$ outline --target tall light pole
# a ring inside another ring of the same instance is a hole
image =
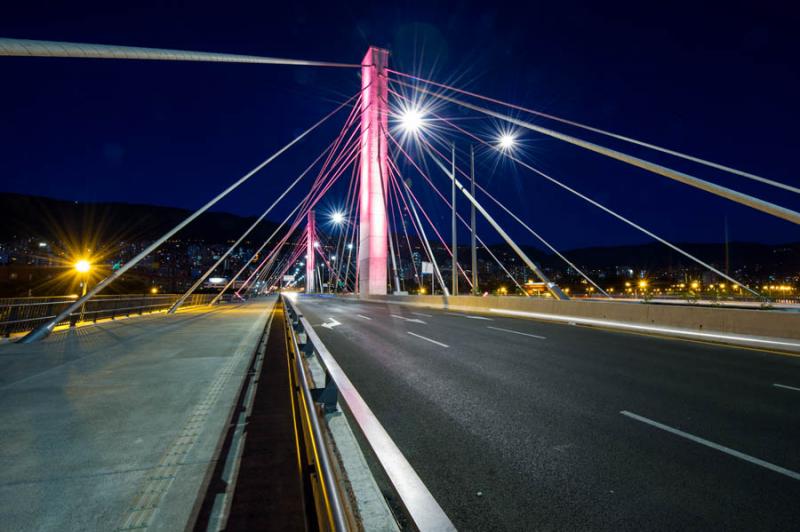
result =
[[[474,295],[479,295],[477,264],[476,229],[476,212],[474,204],[470,201],[471,215],[470,223],[471,233],[471,260],[472,282],[472,291]],[[475,198],[475,172],[474,149],[474,145],[470,145],[470,160],[471,194]],[[455,189],[455,184],[453,181],[453,186]]]
[[[452,177],[451,198],[452,208],[451,221],[452,243],[452,295],[458,295],[458,274],[457,251],[457,227],[456,204],[456,196],[457,192],[455,182],[456,161],[455,146],[454,141],[451,145],[451,171]]]
[[[81,297],[85,296],[87,292],[87,288],[89,276],[89,273],[91,269],[91,263],[87,260],[83,259],[76,262],[74,266],[76,272],[78,272],[80,281],[82,286],[82,290]]]

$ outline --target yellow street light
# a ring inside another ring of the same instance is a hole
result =
[[[638,283],[638,287],[643,289],[647,287],[648,285],[647,281],[645,280],[640,280]]]
[[[150,293],[153,294],[157,294],[158,292],[158,287],[153,286],[150,290]]]
[[[91,270],[91,266],[90,262],[84,259],[80,259],[82,260],[77,261],[74,265],[75,270],[80,273],[87,273]]]

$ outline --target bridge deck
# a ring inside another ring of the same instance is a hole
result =
[[[504,317],[489,317],[340,298],[306,297],[297,300],[302,311],[406,457],[460,530],[781,530],[796,528],[800,515],[800,477],[788,476],[686,437],[686,433],[800,473],[800,358],[760,351]],[[681,436],[620,412],[627,411],[684,432]]]
[[[182,530],[190,515],[241,382],[275,301],[271,298],[248,304],[207,311],[189,311],[170,316],[143,317],[55,334],[41,343],[30,345],[7,344],[0,346],[0,520],[7,530],[106,530],[144,527],[156,530]]]

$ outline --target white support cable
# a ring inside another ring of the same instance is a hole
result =
[[[302,201],[298,203],[295,207],[272,234],[267,239],[237,273],[215,297],[208,305],[213,306],[239,277],[247,267],[269,243],[295,213],[302,208],[303,212],[300,213],[287,234],[283,239],[288,239],[288,237],[296,228],[300,219],[304,216],[308,209],[317,202],[311,202],[312,195],[317,193],[323,186],[320,181],[320,186],[316,187],[316,183]],[[345,167],[349,165],[352,161],[351,159]],[[354,154],[359,152],[353,150]],[[346,150],[351,148],[344,148]]]
[[[396,80],[395,82],[415,89],[419,91],[449,102],[551,137],[628,164],[699,189],[796,224],[800,226],[800,213],[735,190],[707,181],[673,169],[590,142],[499,113],[467,102]]]
[[[173,304],[168,313],[173,314],[183,303],[205,280],[260,223],[272,210],[310,171],[328,151],[333,148],[333,143],[323,150],[319,155],[283,192],[227,250],[194,284],[191,288],[187,291]]]
[[[347,221],[351,219],[351,214],[353,210],[353,201],[355,197],[356,180],[355,175],[357,166],[353,165],[350,181],[347,188],[347,192],[344,203],[346,216],[343,231],[341,228],[337,238],[336,255],[339,259],[336,269],[335,283],[337,289],[341,276],[341,268],[344,261],[343,257],[345,247],[347,243],[347,236],[349,233],[349,226]]]
[[[447,244],[436,226],[430,218],[417,197],[412,193],[412,197],[414,201],[423,213],[424,216],[433,230],[443,248],[452,258],[453,256],[453,252]],[[455,263],[456,269],[460,272],[467,282],[471,287],[471,281],[461,266],[456,261]],[[395,144],[399,145],[395,139],[392,139]]]
[[[423,146],[424,149],[439,168],[454,182],[456,186],[484,217],[533,272],[544,282],[548,290],[555,299],[562,300],[570,299],[541,269],[511,238],[477,200],[466,189],[446,167],[431,151],[427,146]]]
[[[267,211],[268,212],[309,172],[326,153],[328,153],[328,157],[320,170],[320,174],[324,171],[330,161],[331,156],[340,145],[344,133],[355,123],[354,116],[358,116],[361,112],[355,113],[361,99],[363,90],[359,92],[359,97],[337,138],[322,152],[290,186],[270,207]],[[244,269],[243,267],[236,275],[211,302],[212,306],[216,302],[235,280],[240,276]],[[178,308],[184,299],[196,289],[200,281],[176,303],[170,311],[171,312]],[[212,268],[207,271],[203,278],[208,276],[222,261],[224,257],[223,256]],[[253,256],[254,257],[265,247],[266,241]],[[228,251],[229,254],[236,245],[235,243]],[[249,262],[245,263],[245,267],[253,260],[252,256]],[[249,232],[258,222],[247,231]],[[349,138],[346,144],[349,144],[350,140]],[[246,236],[246,233],[240,240]]]
[[[592,126],[507,102],[426,79],[392,70],[392,73],[411,78],[424,83],[496,104],[582,129],[676,157],[759,182],[788,191],[800,194],[800,188],[714,162],[636,139]]]
[[[65,319],[92,297],[99,293],[115,280],[132,268],[166,241],[254,175],[325,122],[362,93],[359,91],[315,123],[235,182],[147,247],[135,257],[98,283],[84,295],[51,319],[25,335],[19,342],[25,344],[40,340],[48,336],[56,325]]]
[[[359,152],[356,148],[360,145],[355,141],[350,148],[346,148],[342,151],[350,150],[345,163],[341,164],[338,170],[333,170],[342,158],[338,156],[331,169],[325,176],[333,175],[327,183],[323,183],[324,179],[315,183],[311,193],[316,195],[315,199],[310,200],[308,195],[298,206],[302,206],[302,211],[296,218],[288,232],[283,238],[278,247],[280,248],[299,225],[300,222],[315,205],[341,175],[346,168],[354,161]],[[243,285],[237,292],[241,291],[244,286],[249,284],[253,277],[263,266],[268,259],[265,259],[253,273],[248,278]],[[229,283],[217,297],[220,297],[230,284]],[[267,257],[271,257],[275,250],[273,250]],[[321,172],[318,180],[323,176]]]
[[[414,197],[407,183],[398,176],[393,175],[393,173],[390,169],[389,173],[390,177],[395,180],[395,185],[400,189],[399,181],[403,184],[405,194],[410,198],[407,203],[404,197],[404,202],[409,208],[413,216],[412,221],[416,221],[416,225],[415,229],[418,235],[422,237],[423,246],[432,263],[437,280],[445,297],[449,297],[449,291],[443,279],[428,239],[421,222],[413,202]]]
[[[517,280],[508,270],[499,259],[476,233],[476,239],[509,278],[527,298],[529,295],[523,288]],[[419,173],[448,207],[451,208],[451,205],[444,195],[434,186],[430,179],[414,162],[404,150],[400,150],[404,155],[412,164]],[[458,219],[470,230],[471,226],[461,215],[457,213]],[[395,172],[399,173],[399,171],[395,165]],[[396,139],[389,137],[396,143],[397,143]],[[396,164],[390,160],[391,164]]]
[[[511,211],[491,194],[482,186],[476,183],[476,188],[482,192],[505,212],[521,225],[555,254],[587,281],[604,295],[609,298],[612,297],[584,272],[560,252],[538,233],[530,227],[521,219]],[[441,158],[441,154],[426,141],[422,140],[430,147],[437,153]],[[459,173],[468,178],[469,176],[459,169]]]
[[[624,222],[663,244],[692,260],[734,284],[742,287],[759,298],[764,299],[764,296],[743,283],[731,277],[698,258],[643,227],[594,200],[588,197],[524,162],[511,156],[508,156],[513,160],[525,168],[538,174],[597,207],[618,219]]]
[[[531,171],[586,201],[636,229],[676,251],[729,281],[746,289],[757,297],[764,299],[764,296],[746,285],[724,273],[659,236],[600,203],[594,200],[514,156],[509,152],[501,149],[465,130],[452,123],[449,125],[485,146],[498,151],[504,156]]]
[[[421,286],[421,279],[415,263],[413,259],[413,252],[403,214],[403,211],[398,194],[394,187],[390,184],[388,188],[389,201],[390,205],[393,197],[394,203],[398,214],[397,215],[400,221],[407,244],[407,248],[409,252],[410,262],[414,273],[414,277],[418,285]],[[397,249],[398,247],[398,256],[400,256],[400,243],[398,237]]]
[[[303,60],[236,54],[191,51],[125,46],[50,41],[4,38],[0,38],[0,56],[15,57],[42,57],[98,59],[151,60],[198,62],[242,63],[300,66],[362,68],[359,64]]]

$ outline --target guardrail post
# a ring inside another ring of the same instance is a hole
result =
[[[325,381],[325,386],[322,388],[315,388],[311,390],[312,396],[315,401],[323,406],[324,413],[327,414],[332,413],[337,411],[338,393],[338,388],[328,372],[326,370]]]

